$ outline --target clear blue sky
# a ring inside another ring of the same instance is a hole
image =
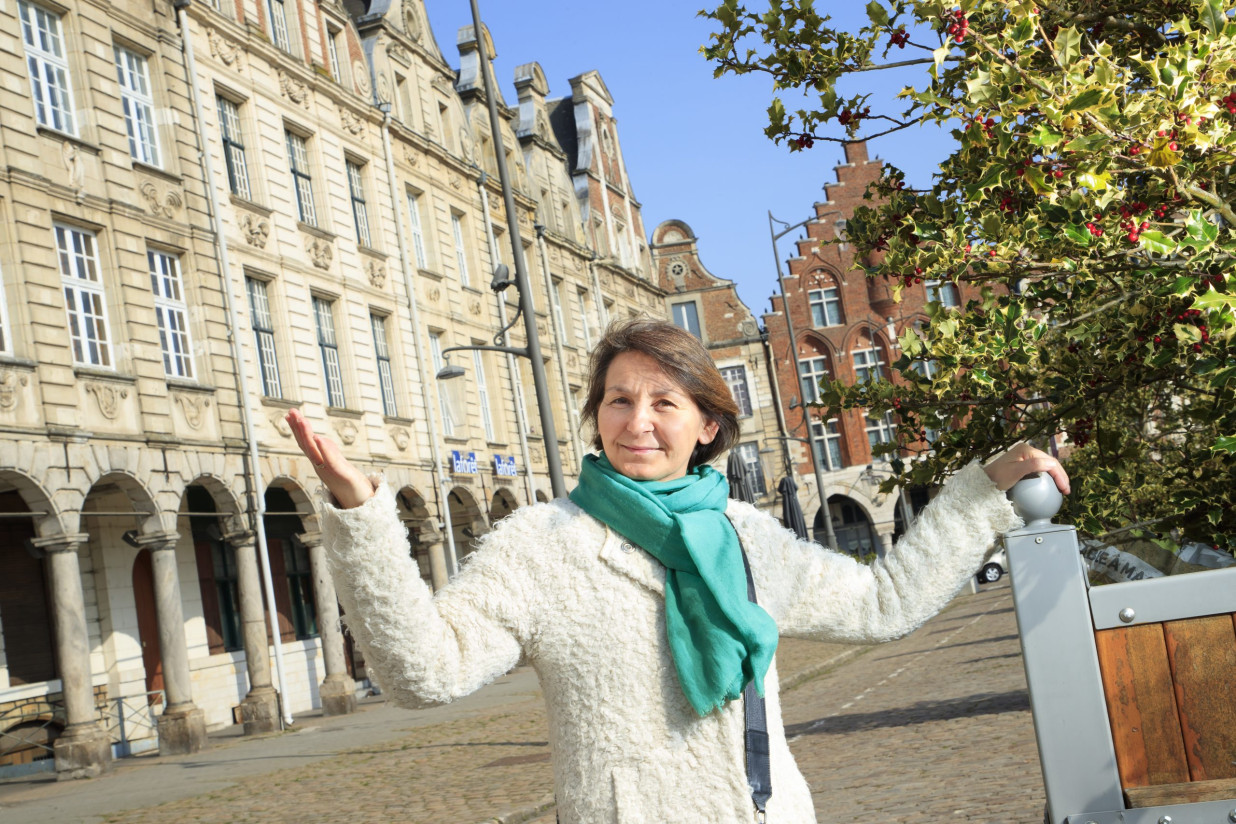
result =
[[[497,54],[495,74],[507,103],[514,103],[513,71],[518,64],[539,61],[550,85],[550,98],[570,94],[569,78],[589,70],[599,71],[613,97],[620,140],[635,195],[640,200],[648,233],[662,220],[681,219],[695,230],[703,263],[714,275],[736,281],[742,298],[757,316],[766,311],[776,284],[767,213],[793,224],[810,216],[813,203],[824,198],[823,184],[835,179],[833,168],[842,158],[841,147],[826,142],[795,155],[763,136],[772,83],[764,76],[715,78],[698,48],[709,40],[709,22],[696,16],[701,0],[631,0],[617,5],[558,0],[479,0],[481,15],[493,38]],[[871,143],[870,153],[904,169],[911,185],[928,186],[936,164],[950,152],[952,137],[936,129],[915,127]],[[447,61],[458,68],[457,30],[472,21],[467,0],[426,0],[430,24]],[[863,74],[863,82],[872,82],[873,111],[918,75],[889,76],[889,71]],[[819,5],[839,9],[833,13],[848,24],[863,13],[862,4],[834,2]],[[795,234],[782,238],[780,258],[784,261],[792,252]],[[788,108],[799,108],[801,97],[790,91],[783,97]],[[894,49],[892,60],[918,56]],[[762,12],[765,7],[755,0],[750,5]]]

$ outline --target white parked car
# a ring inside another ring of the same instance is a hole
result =
[[[978,582],[986,584],[992,584],[998,582],[1008,571],[1008,562],[1005,550],[1002,546],[984,564],[977,574]]]

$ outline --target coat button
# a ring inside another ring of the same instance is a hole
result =
[[[629,542],[624,541],[621,545],[621,550],[626,553],[629,553],[633,551],[635,547]]]

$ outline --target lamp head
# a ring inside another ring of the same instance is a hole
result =
[[[436,377],[439,380],[446,380],[463,376],[465,372],[464,368],[460,366],[448,363],[441,369],[437,372]]]
[[[493,270],[490,286],[491,290],[496,293],[500,293],[515,283],[510,277],[510,272],[509,268],[506,264],[500,263]]]

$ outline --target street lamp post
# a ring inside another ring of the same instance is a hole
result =
[[[801,387],[801,373],[797,341],[795,337],[777,246],[778,239],[818,218],[811,218],[792,225],[776,219],[769,213],[770,233],[777,275],[782,301],[782,309],[785,319],[790,346],[795,379]],[[820,457],[823,453],[823,446],[817,454],[817,440],[806,407],[806,398],[804,395],[802,408],[807,430],[807,440],[820,503],[820,509],[826,532],[826,541],[830,548],[837,549],[837,542],[826,493],[822,470],[820,464]],[[787,227],[780,232],[775,231],[774,222],[783,224]]]
[[[530,283],[524,260],[515,201],[508,173],[496,97],[491,76],[490,56],[476,0],[471,0],[470,4],[485,95],[487,102],[498,176],[502,191],[515,271],[515,285],[519,294],[519,309],[523,313],[527,347],[492,346],[454,347],[443,350],[443,354],[464,349],[477,349],[502,352],[529,358],[545,447],[545,453],[554,498],[565,497],[567,493],[563,476],[553,415],[532,303]],[[509,285],[509,281],[498,282],[496,278],[493,287],[497,292]]]

